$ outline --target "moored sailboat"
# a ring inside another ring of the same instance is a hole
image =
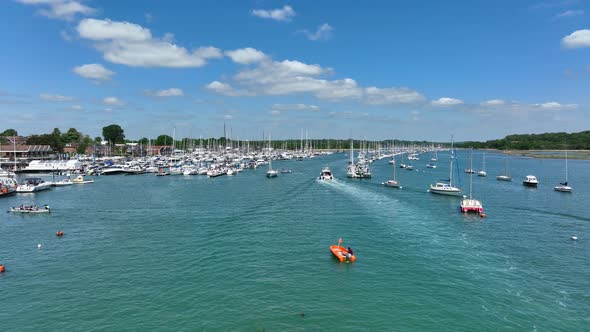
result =
[[[571,193],[574,189],[572,187],[568,185],[568,168],[567,149],[565,152],[565,181],[560,183],[560,185],[554,187],[555,191]]]

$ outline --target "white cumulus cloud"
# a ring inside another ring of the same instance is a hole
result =
[[[157,90],[146,90],[145,93],[146,95],[156,97],[170,97],[183,96],[184,94],[183,90],[178,88],[169,88],[171,89]]]
[[[90,80],[94,82],[106,81],[111,79],[111,78],[115,73],[112,71],[107,69],[100,64],[92,63],[94,64],[87,64],[83,65],[73,68],[73,72],[80,76]]]
[[[354,100],[372,105],[389,105],[418,103],[425,99],[420,93],[409,88],[399,87],[378,88],[376,87],[362,88],[353,78],[329,79],[333,72],[332,68],[325,68],[315,64],[308,64],[295,60],[274,61],[268,56],[261,57],[265,53],[249,52],[253,54],[260,54],[259,60],[254,67],[249,67],[240,71],[232,77],[229,82],[213,81],[204,87],[209,91],[228,96],[288,95],[309,94],[319,99],[336,101],[349,100]]]
[[[262,52],[253,48],[247,47],[249,48],[238,49],[224,52],[226,56],[230,57],[233,62],[241,64],[250,64],[258,62],[265,60],[268,57]]]
[[[308,39],[313,41],[324,40],[330,39],[332,35],[333,27],[328,24],[329,23],[325,23],[320,26],[319,26],[315,32],[311,32],[308,30],[302,30],[301,32],[306,35]]]
[[[70,0],[16,0],[19,2],[28,5],[33,5],[41,7],[38,11],[39,14],[52,18],[62,19],[69,21],[73,20],[78,15],[83,15],[85,16],[94,14],[97,11],[93,8],[85,5],[80,1]]]
[[[481,106],[500,106],[505,104],[507,103],[503,100],[499,99],[491,99],[493,100],[488,100],[480,103]]]
[[[103,20],[86,18],[79,22],[77,29],[78,33],[81,38],[92,40],[96,49],[102,52],[104,59],[110,62],[135,67],[172,67],[176,68],[187,67],[200,67],[206,65],[208,59],[221,58],[222,54],[220,50],[210,46],[197,48],[191,51],[172,42],[173,36],[166,33],[163,38],[154,38],[149,29],[133,23],[112,21],[108,19]]]
[[[577,48],[590,47],[590,29],[584,29],[582,30],[578,30],[563,38],[562,41],[563,46],[567,48]]]
[[[252,15],[263,18],[271,19],[277,21],[290,21],[296,14],[291,6],[286,5],[282,8],[278,9],[266,10],[260,9],[252,10]]]
[[[121,106],[125,103],[116,97],[107,97],[103,99],[103,103],[107,105],[116,106]]]
[[[44,93],[39,96],[42,100],[56,102],[63,102],[72,101],[76,99],[73,97],[56,94],[55,94]]]
[[[534,104],[533,106],[545,110],[553,110],[557,111],[562,110],[568,110],[575,109],[579,106],[576,104],[562,104],[558,102],[547,102],[538,104]]]
[[[432,103],[435,106],[442,106],[440,107],[449,106],[455,106],[460,105],[464,103],[463,101],[459,99],[446,97],[442,97],[437,100],[433,100]]]

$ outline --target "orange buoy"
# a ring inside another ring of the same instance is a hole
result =
[[[6,272],[5,271],[5,266],[0,264],[0,273]]]
[[[482,218],[486,218],[486,214],[485,213],[481,213],[480,216]]]
[[[62,237],[64,234],[61,230],[57,232],[56,235],[58,237]]]

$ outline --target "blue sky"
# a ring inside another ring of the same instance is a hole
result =
[[[176,129],[177,137],[221,136],[225,122],[235,138],[254,139],[271,130],[274,138],[298,138],[302,130],[315,138],[339,138],[447,140],[453,133],[457,140],[484,140],[511,134],[589,130],[590,80],[590,5],[584,0],[500,1],[183,1],[9,0],[0,3],[0,36],[3,46],[0,56],[0,129],[15,128],[22,134],[49,132],[56,126],[65,131],[71,126],[96,137],[103,126],[114,123],[122,125],[128,138],[153,137]]]

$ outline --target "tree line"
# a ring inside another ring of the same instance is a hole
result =
[[[519,134],[509,135],[501,139],[478,142],[471,141],[458,143],[456,146],[462,148],[467,148],[472,147],[478,149],[519,150],[560,150],[564,149],[577,150],[590,150],[590,131],[583,131],[576,133],[567,133],[563,132],[536,134]]]

